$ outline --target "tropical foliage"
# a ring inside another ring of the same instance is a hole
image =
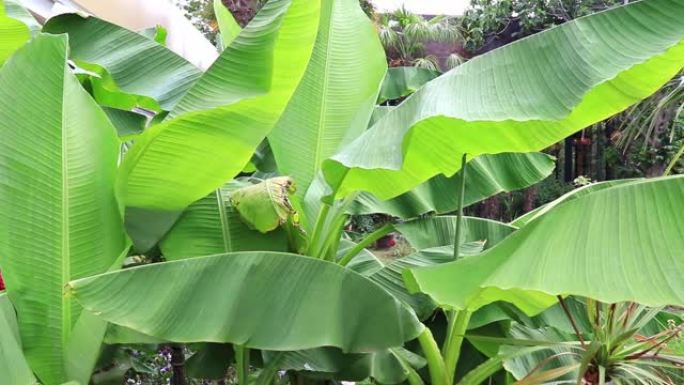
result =
[[[534,185],[553,172],[553,159],[539,151],[592,124],[619,113],[659,90],[684,67],[684,3],[678,0],[646,0],[575,20],[480,56],[440,76],[402,68],[391,73],[402,81],[386,81],[387,62],[377,31],[356,0],[269,0],[243,29],[216,3],[222,53],[205,73],[164,47],[163,32],[140,34],[92,17],[70,14],[53,17],[38,31],[23,8],[6,0],[0,19],[0,135],[0,268],[7,289],[0,298],[0,378],[12,384],[56,384],[121,383],[146,366],[135,354],[161,345],[168,373],[155,380],[184,384],[190,378],[223,381],[229,371],[240,385],[344,380],[438,385],[496,383],[676,384],[682,380],[681,320],[673,311],[684,305],[684,206],[684,177],[678,175],[588,184],[508,224],[464,215],[464,208],[493,195]],[[408,242],[409,255],[388,261],[367,248],[394,231]],[[394,219],[360,237],[348,227],[352,214],[387,214]]]

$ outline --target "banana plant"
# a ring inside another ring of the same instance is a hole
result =
[[[511,301],[531,316],[554,304],[558,295],[578,294],[598,299],[683,304],[670,279],[651,292],[646,285],[606,287],[589,280],[572,281],[569,275],[550,283],[519,272],[535,265],[526,250],[551,250],[549,231],[556,220],[579,223],[573,206],[617,214],[659,213],[664,219],[642,225],[633,219],[607,231],[608,220],[595,225],[620,240],[634,232],[630,247],[643,235],[648,243],[630,251],[633,262],[640,251],[650,251],[655,261],[676,260],[682,247],[658,244],[656,228],[677,237],[676,202],[684,195],[677,177],[611,187],[542,211],[522,229],[458,217],[432,219],[444,225],[445,239],[428,239],[418,231],[430,218],[385,227],[350,245],[343,228],[353,212],[389,212],[409,220],[428,212],[447,213],[497,193],[529,186],[551,173],[549,157],[534,153],[593,123],[617,113],[656,91],[683,67],[684,59],[684,4],[674,0],[648,0],[571,22],[476,58],[431,81],[369,126],[386,71],[385,57],[374,28],[355,0],[270,0],[250,24],[238,33],[204,74],[153,40],[91,17],[64,14],[49,21],[42,32],[10,57],[0,71],[0,176],[0,261],[20,337],[10,351],[22,350],[26,365],[0,365],[15,378],[28,378],[26,364],[45,385],[88,381],[108,322],[145,337],[175,343],[233,344],[239,383],[246,383],[251,349],[264,350],[263,384],[280,368],[298,370],[297,355],[357,357],[367,366],[362,375],[421,383],[420,362],[400,348],[416,339],[434,385],[473,380],[502,369],[502,362],[487,362],[460,380],[455,375],[464,336],[473,312],[492,301]],[[412,238],[417,254],[385,265],[363,249],[394,228]],[[144,233],[148,249],[157,245],[166,261],[120,270],[130,243]],[[269,179],[260,171],[246,178],[254,154],[268,142],[279,179]],[[416,309],[429,313],[438,305],[448,313],[443,349]],[[116,139],[116,129],[141,120],[114,119],[115,111],[149,113],[143,132]],[[560,266],[604,280],[606,269],[575,269],[569,252],[554,257]],[[653,202],[628,207],[629,198],[653,198]],[[672,279],[678,268],[651,276]],[[506,274],[496,262],[503,263],[521,276]],[[588,253],[576,261],[596,261],[596,254]],[[455,195],[446,202],[439,198],[445,191]],[[573,240],[557,230],[565,246]],[[380,367],[402,371],[388,376]],[[417,299],[407,289],[428,294]],[[376,266],[359,274],[361,264]],[[334,371],[351,372],[341,364]]]

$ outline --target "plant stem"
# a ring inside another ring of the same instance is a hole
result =
[[[457,364],[464,336],[471,314],[465,310],[460,311],[451,311],[447,312],[448,321],[447,335],[443,345],[442,352],[444,359],[448,384],[453,384]],[[459,194],[458,210],[453,249],[453,260],[459,259],[460,252],[461,236],[463,224],[463,212],[466,177],[466,172],[467,154],[464,153],[461,161],[461,176],[459,188]]]
[[[171,385],[186,385],[185,370],[185,358],[182,345],[171,345],[171,360],[172,372]]]
[[[464,153],[462,157],[461,170],[461,177],[459,189],[460,189],[460,193],[458,205],[458,211],[454,243],[453,258],[456,259],[459,257],[461,238],[463,213],[464,199],[465,186],[466,176],[466,168],[467,154]]]
[[[422,333],[417,337],[427,361],[427,362],[431,380],[431,385],[449,385],[445,369],[444,362],[440,354],[438,346],[434,339],[430,330],[426,327]]]
[[[344,230],[344,225],[349,216],[346,211],[348,207],[352,204],[358,195],[358,193],[354,193],[349,195],[341,201],[334,202],[331,211],[328,215],[327,226],[322,227],[325,234],[321,247],[315,250],[315,256],[322,259],[334,262],[336,260],[338,248],[342,233]]]
[[[651,345],[650,347],[638,353],[633,354],[626,357],[625,360],[632,360],[637,359],[654,350],[666,344],[671,340],[676,337],[678,337],[679,333],[678,332],[674,332],[661,341],[656,344]]]
[[[443,348],[443,353],[448,383],[453,384],[457,365],[462,345],[471,315],[471,312],[464,310],[454,311],[449,312],[449,321],[446,340],[445,340]]]
[[[344,255],[339,261],[338,264],[342,266],[346,266],[358,253],[368,246],[372,244],[381,238],[389,233],[394,230],[394,225],[391,223],[387,223],[381,227],[368,235],[357,244],[351,249],[347,252]]]
[[[344,224],[347,218],[347,215],[338,211],[333,214],[326,232],[326,238],[318,252],[319,258],[331,261],[336,261],[337,252],[341,238]]]
[[[234,345],[236,360],[236,367],[237,373],[238,385],[248,385],[249,363],[249,348],[247,348],[243,345]]]
[[[314,228],[310,240],[309,249],[307,254],[310,256],[314,256],[315,247],[319,241],[320,235],[322,231],[331,207],[329,204],[323,203],[321,209],[318,214]]]
[[[665,176],[669,175],[672,170],[679,159],[683,154],[684,156],[684,145],[682,145],[682,146],[679,150],[675,155],[666,168],[663,174]]]
[[[567,305],[562,297],[563,296],[558,295],[557,298],[558,299],[561,306],[569,320],[583,348],[584,346],[585,348],[585,342],[574,319],[571,314]]]

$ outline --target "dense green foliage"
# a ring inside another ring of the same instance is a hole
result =
[[[471,0],[471,5],[460,20],[460,26],[466,49],[472,52],[491,49],[507,43],[561,24],[565,22],[625,3],[623,0],[551,0],[545,1],[511,0],[492,1],[486,0]]]

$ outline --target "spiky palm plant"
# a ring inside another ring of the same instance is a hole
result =
[[[612,304],[606,304],[591,300],[582,301],[574,298],[561,299],[558,308],[547,313],[564,314],[571,328],[560,327],[559,318],[554,318],[559,328],[551,327],[535,328],[534,321],[515,324],[511,330],[511,344],[500,351],[508,357],[506,367],[526,373],[518,383],[529,385],[555,383],[586,385],[611,384],[616,385],[638,384],[651,385],[672,385],[682,383],[684,362],[681,353],[682,349],[681,336],[684,329],[680,315],[662,308],[651,308],[629,302]],[[519,354],[523,352],[532,353],[524,357]]]
[[[376,19],[377,26],[380,39],[391,60],[391,64],[398,66],[412,65],[418,67],[439,70],[440,66],[436,57],[432,55],[426,55],[425,46],[429,42],[444,43],[457,42],[460,38],[459,30],[451,18],[443,16],[436,16],[429,19],[411,12],[403,7],[390,14],[379,15]]]

